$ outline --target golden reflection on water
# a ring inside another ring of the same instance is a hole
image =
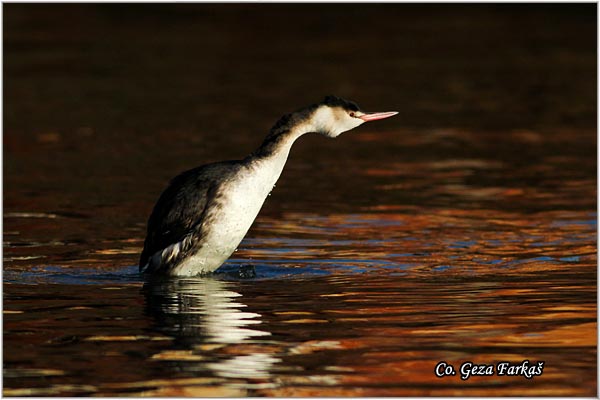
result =
[[[401,5],[353,5],[342,10],[336,6],[247,6],[200,5],[137,9],[97,6],[5,7],[6,119],[4,126],[3,273],[4,283],[3,394],[7,396],[436,396],[595,396],[597,392],[597,149],[595,76],[597,63],[595,5],[581,11],[530,7],[509,13],[494,7],[431,8]],[[174,174],[206,162],[243,157],[260,143],[269,127],[280,114],[325,95],[324,90],[355,98],[363,106],[394,106],[403,111],[396,121],[360,128],[333,141],[307,136],[296,143],[282,177],[240,249],[216,277],[142,284],[135,265],[143,240],[146,220],[156,196]],[[504,360],[516,362],[545,360],[544,374],[531,379],[504,376],[436,378],[433,370],[438,361],[492,363]],[[232,273],[244,264],[254,264],[258,278],[246,280]],[[309,64],[299,61],[298,54],[317,54]],[[233,56],[240,68],[222,68]],[[383,60],[373,75],[371,60]],[[333,30],[331,20],[348,29]],[[289,15],[299,24],[289,30]],[[74,41],[72,21],[79,34]]]
[[[257,279],[244,280],[223,274],[210,278],[170,280],[142,284],[135,272],[83,270],[68,266],[6,270],[4,323],[5,335],[5,395],[45,395],[242,396],[325,396],[592,395],[596,389],[595,371],[597,335],[595,217],[586,211],[569,210],[528,213],[487,209],[429,208],[380,204],[369,212],[350,214],[285,213],[279,217],[262,216],[227,268],[234,272],[242,264],[255,263]],[[530,379],[506,376],[474,377],[464,382],[458,377],[436,378],[432,369],[442,360],[457,366],[466,361],[480,363],[546,361],[543,375]]]
[[[145,284],[141,294],[146,300],[139,303],[139,285],[87,287],[80,290],[73,286],[67,299],[58,295],[69,286],[55,285],[56,300],[44,304],[53,308],[56,318],[50,320],[26,285],[9,284],[7,288],[9,311],[22,311],[5,315],[5,331],[10,344],[22,332],[29,332],[30,342],[36,345],[24,354],[5,353],[5,378],[11,386],[5,387],[5,395],[40,395],[90,393],[121,395],[128,393],[156,396],[245,396],[256,395],[279,396],[454,395],[535,394],[540,393],[591,394],[594,371],[588,367],[595,359],[596,331],[595,291],[585,284],[589,276],[542,277],[508,270],[500,276],[395,275],[374,272],[366,274],[333,274],[316,277],[290,278],[227,282],[212,278],[192,279]],[[475,377],[465,382],[456,377],[440,379],[432,375],[435,364],[442,360],[458,365],[467,360],[483,363],[526,360],[545,360],[544,374],[530,381],[520,377]],[[78,354],[93,360],[91,371],[97,383],[82,387],[77,376]],[[20,369],[18,360],[36,355],[34,368]],[[29,390],[21,385],[43,375],[45,379]],[[118,362],[122,373],[114,375],[114,362]],[[59,370],[50,367],[58,364],[66,367]],[[72,301],[82,304],[72,308]]]

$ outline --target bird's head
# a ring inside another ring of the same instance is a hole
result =
[[[397,112],[365,112],[360,109],[356,103],[334,96],[327,96],[323,101],[315,106],[315,110],[310,119],[313,130],[326,136],[334,138],[345,132],[357,127],[366,122],[387,118],[397,114]]]

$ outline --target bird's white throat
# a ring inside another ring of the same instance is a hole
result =
[[[312,117],[305,126],[301,127],[304,131],[314,132],[318,132],[330,137],[337,137],[342,133],[350,130],[362,124],[364,121],[358,118],[349,118],[346,113],[334,113],[329,107],[321,107],[316,110]]]

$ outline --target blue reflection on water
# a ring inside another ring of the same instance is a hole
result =
[[[143,280],[138,271],[138,266],[129,266],[109,272],[101,272],[97,269],[56,266],[39,266],[33,267],[27,271],[4,271],[3,276],[4,282],[26,284],[40,284],[44,283],[53,284],[69,284],[78,285],[108,283],[118,283],[123,284],[140,282]]]

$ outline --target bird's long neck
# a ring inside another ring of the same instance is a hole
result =
[[[274,157],[286,159],[293,144],[300,136],[313,131],[309,116],[313,111],[312,107],[283,116],[280,120],[278,120],[263,142],[249,157],[256,160],[265,159]]]

